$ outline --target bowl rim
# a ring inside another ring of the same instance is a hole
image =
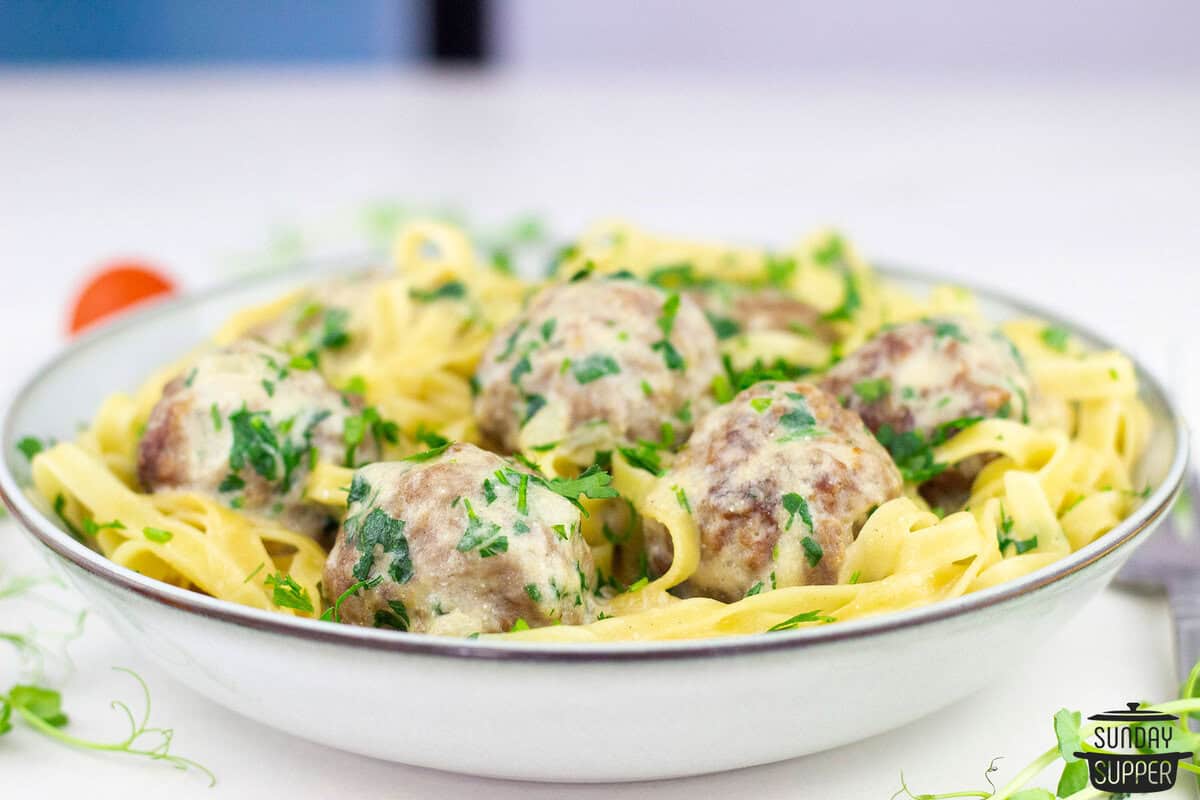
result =
[[[1173,440],[1174,453],[1165,477],[1138,509],[1107,533],[1081,549],[1025,576],[945,601],[826,626],[771,634],[751,634],[688,640],[597,643],[559,643],[468,640],[334,624],[248,607],[163,583],[119,565],[77,541],[33,505],[10,467],[15,440],[14,413],[38,384],[84,350],[100,345],[118,334],[226,294],[275,282],[294,283],[317,274],[331,274],[369,266],[378,260],[358,254],[300,261],[284,269],[225,281],[205,289],[138,308],[77,338],[35,369],[8,398],[0,435],[5,451],[0,458],[0,497],[20,526],[53,554],[98,580],[149,601],[220,622],[264,632],[323,643],[424,656],[520,662],[624,662],[729,657],[758,653],[798,651],[830,643],[856,640],[944,622],[1012,601],[1053,585],[1094,564],[1151,529],[1177,497],[1185,476],[1190,442],[1185,424],[1159,380],[1135,360],[1140,385],[1160,399]],[[929,287],[949,284],[969,289],[978,297],[1003,304],[1017,312],[1060,325],[1102,347],[1117,349],[1107,337],[1037,305],[974,282],[902,267],[886,262],[872,262],[880,277],[921,283]]]

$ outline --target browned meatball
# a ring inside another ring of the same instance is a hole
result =
[[[272,346],[294,353],[316,353],[318,357],[327,353],[335,354],[354,348],[373,289],[379,285],[383,273],[373,271],[331,278],[317,282],[301,290],[292,304],[276,317],[246,330],[245,337],[259,340]]]
[[[475,410],[481,432],[495,446],[509,452],[519,449],[522,428],[537,415],[541,424],[537,428],[541,440],[565,440],[581,464],[590,462],[596,449],[610,449],[614,443],[644,439],[658,441],[668,423],[677,442],[690,432],[692,416],[707,403],[712,380],[721,370],[715,334],[699,309],[690,300],[624,277],[578,281],[551,286],[533,298],[526,310],[494,338],[475,373],[479,390]]]
[[[834,397],[807,383],[766,381],[752,386],[705,417],[665,478],[694,518],[700,533],[701,557],[699,568],[678,590],[684,596],[705,596],[727,601],[779,587],[834,583],[847,548],[873,508],[899,495],[903,484],[895,464],[855,414],[842,408]],[[646,524],[647,551],[659,573],[669,564],[670,548],[661,526]]]
[[[535,477],[496,455],[469,444],[456,444],[402,461],[376,463],[357,470],[350,489],[348,514],[325,567],[324,586],[333,600],[361,581],[365,582],[340,604],[340,620],[355,624],[448,635],[509,631],[520,618],[533,628],[557,623],[580,624],[594,618],[590,581],[595,574],[591,554],[581,533],[579,509]]]
[[[918,431],[928,439],[938,426],[968,417],[1007,417],[1028,420],[1031,383],[1015,348],[999,330],[986,328],[962,317],[941,317],[912,322],[882,331],[828,371],[821,382],[821,386],[859,414],[868,427],[877,432],[886,425],[896,432]]]
[[[152,412],[139,445],[138,478],[148,490],[188,490],[217,496],[232,506],[276,519],[285,527],[314,536],[331,523],[324,508],[302,501],[305,479],[314,460],[342,463],[348,454],[343,435],[346,420],[360,412],[355,402],[332,389],[320,374],[302,361],[293,366],[288,355],[255,342],[243,341],[201,356],[189,371],[168,383]],[[357,463],[378,457],[378,446],[369,436],[351,454]]]
[[[769,289],[746,289],[728,285],[723,285],[712,289],[694,290],[687,294],[703,309],[719,338],[729,338],[739,333],[767,331],[783,331],[807,335],[831,344],[838,336],[816,308],[798,299],[778,291]]]

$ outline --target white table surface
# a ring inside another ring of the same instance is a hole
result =
[[[68,294],[85,270],[104,258],[129,254],[157,259],[194,290],[240,270],[237,254],[259,252],[294,229],[321,243],[374,197],[456,204],[486,222],[526,210],[542,211],[565,232],[599,216],[620,214],[668,231],[783,243],[820,223],[835,222],[871,253],[1019,293],[1101,329],[1142,357],[1196,407],[1194,324],[1200,239],[1200,95],[1194,81],[1092,85],[925,79],[673,80],[638,77],[439,78],[366,72],[100,75],[0,73],[0,391],[9,392],[20,377],[60,344]],[[380,762],[308,744],[216,707],[139,659],[96,617],[71,649],[77,668],[64,685],[65,703],[80,733],[119,733],[107,701],[130,693],[112,665],[136,667],[152,685],[155,721],[176,728],[176,751],[210,765],[221,781],[210,791],[199,778],[122,756],[74,753],[21,729],[0,739],[0,794],[16,797],[35,788],[48,797],[249,797],[267,790],[280,797],[724,797],[888,798],[904,770],[916,792],[979,787],[988,761],[1001,754],[1002,779],[1053,741],[1049,717],[1062,705],[1092,713],[1133,698],[1162,699],[1175,692],[1168,615],[1162,600],[1110,589],[1082,608],[1069,629],[1022,652],[994,654],[1010,665],[1007,680],[909,727],[827,753],[734,773],[652,784],[569,788],[482,780]],[[0,564],[7,573],[40,569],[38,556],[11,522],[0,523]],[[0,629],[59,622],[54,611],[0,603]],[[0,683],[11,681],[16,665],[0,650]]]

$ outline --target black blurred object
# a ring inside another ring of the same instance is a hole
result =
[[[441,63],[472,64],[484,64],[490,55],[488,36],[489,0],[429,0],[431,29],[430,46],[430,56],[433,61]]]

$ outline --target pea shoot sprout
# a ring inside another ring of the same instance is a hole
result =
[[[1087,739],[1096,731],[1096,724],[1083,724],[1081,713],[1063,708],[1053,715],[1053,727],[1056,743],[1043,752],[997,791],[989,775],[996,771],[995,758],[984,774],[992,790],[963,790],[944,793],[913,793],[901,772],[901,786],[892,799],[903,797],[913,800],[949,800],[953,798],[978,798],[982,800],[1056,800],[1061,797],[1076,800],[1095,800],[1100,797],[1121,800],[1127,797],[1097,790],[1088,785],[1087,763],[1075,753],[1102,752],[1088,743]],[[1132,723],[1137,727],[1157,727],[1170,728],[1170,737],[1147,737],[1150,742],[1169,742],[1170,745],[1149,745],[1138,750],[1144,753],[1184,750],[1192,752],[1192,760],[1181,760],[1178,765],[1181,770],[1200,776],[1200,735],[1190,729],[1189,720],[1200,719],[1200,663],[1196,663],[1184,683],[1178,699],[1153,705],[1141,704],[1143,709],[1179,716],[1177,721],[1157,721]],[[1033,780],[1060,760],[1064,763],[1055,790],[1026,786]]]

